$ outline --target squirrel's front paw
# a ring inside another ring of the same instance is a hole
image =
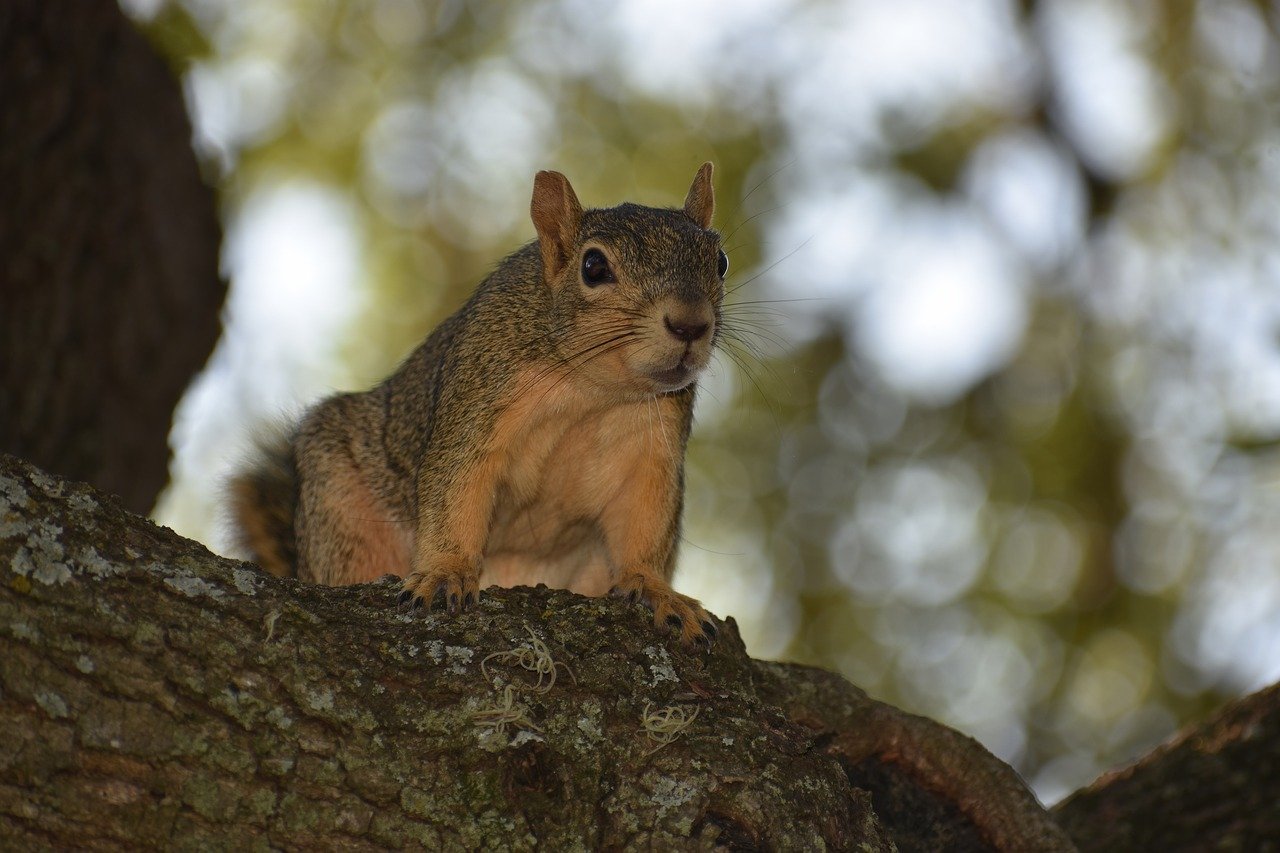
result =
[[[660,631],[678,630],[681,643],[688,649],[698,644],[709,650],[716,637],[717,629],[713,619],[697,600],[677,593],[666,582],[648,575],[636,573],[624,576],[610,591],[611,596],[642,603],[653,611],[655,624]]]
[[[451,615],[472,606],[477,602],[479,594],[479,573],[475,566],[465,558],[448,555],[440,555],[430,561],[427,567],[415,570],[405,577],[403,589],[398,598],[398,605],[407,605],[411,614],[425,603],[428,609],[438,606],[447,609]]]

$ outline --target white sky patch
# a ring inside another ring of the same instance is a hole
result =
[[[120,0],[120,4],[126,15],[138,21],[149,22],[161,11],[167,0]]]
[[[968,164],[962,181],[968,194],[1030,265],[1040,271],[1045,271],[1065,261],[1077,250],[1083,239],[1086,219],[1084,191],[1079,173],[1069,155],[1053,146],[1042,135],[1023,131],[996,136],[981,145]]]
[[[234,161],[240,149],[276,132],[287,105],[287,75],[275,61],[261,57],[242,57],[223,61],[194,63],[185,78],[186,93],[194,126],[193,134],[197,150],[203,155],[219,157],[225,165]]]
[[[1218,62],[1231,68],[1238,79],[1247,83],[1263,75],[1268,53],[1268,25],[1257,7],[1235,0],[1215,0],[1215,2],[1199,3],[1196,7],[1196,33],[1199,40]]]
[[[766,262],[765,266],[775,265],[766,278],[774,284],[772,297],[829,300],[837,307],[846,306],[868,286],[867,261],[878,250],[886,220],[899,205],[888,183],[847,174],[841,181],[833,182],[814,194],[797,196],[779,215],[767,245],[777,254]],[[832,304],[820,302],[809,307],[817,313],[828,314]]]
[[[729,4],[714,0],[629,0],[617,6],[615,15],[602,21],[595,5],[582,4],[584,36],[603,25],[613,30],[608,37],[618,45],[618,52],[611,57],[632,85],[659,96],[699,104],[720,96],[728,79],[741,79],[754,65],[758,73],[762,58],[770,57],[769,66],[778,63],[781,46],[779,28],[794,5],[793,0],[742,0]]]
[[[816,5],[790,22],[780,37],[789,41],[787,66],[777,83],[784,92],[780,104],[798,151],[823,157],[854,153],[858,147],[881,145],[886,114],[894,117],[896,134],[924,135],[946,114],[974,105],[1006,104],[1022,98],[1033,74],[1009,4],[997,1],[956,3],[943,0],[905,0],[896,3],[870,2]]]
[[[1080,237],[1069,211],[1064,221],[1055,221],[1056,214],[1044,214],[1039,225],[1020,222],[1027,253],[1017,253],[969,207],[908,200],[893,181],[854,174],[810,196],[801,196],[781,213],[768,244],[779,254],[764,265],[777,264],[763,279],[769,298],[797,300],[786,309],[799,316],[842,317],[854,327],[853,344],[892,386],[922,402],[948,403],[1008,360],[1020,341],[1027,322],[1026,270],[1018,255],[1029,253],[1046,262]],[[1015,196],[990,202],[1010,216],[1034,201]],[[791,344],[818,331],[819,327],[798,322],[787,326]]]
[[[497,59],[457,72],[441,81],[434,100],[408,99],[389,102],[364,131],[361,155],[361,179],[375,208],[390,221],[407,229],[437,224],[458,242],[488,247],[497,233],[528,230],[528,200],[534,174],[553,134],[553,112],[548,93],[525,78],[511,62]]]
[[[1110,178],[1123,179],[1134,177],[1146,167],[1169,128],[1168,99],[1162,82],[1139,52],[1139,43],[1146,33],[1134,7],[1108,0],[1056,0],[1042,5],[1041,25],[1056,83],[1065,125],[1089,164]]]
[[[889,383],[918,400],[939,404],[950,402],[1007,361],[1020,341],[1027,322],[1027,308],[1021,273],[995,240],[968,215],[956,210],[940,209],[904,223],[898,242],[877,259],[876,285],[856,315],[854,343]]]
[[[353,317],[358,316],[363,298],[358,290],[361,255],[360,237],[350,201],[340,191],[315,183],[293,182],[264,188],[252,194],[228,227],[224,248],[224,265],[230,280],[223,335],[205,371],[195,381],[178,408],[171,440],[175,450],[171,486],[161,497],[155,516],[182,534],[225,549],[222,534],[210,525],[219,514],[220,484],[245,455],[254,426],[296,414],[305,403],[331,390],[340,370],[334,353]]]
[[[967,464],[949,459],[941,464],[919,463],[870,471],[861,481],[857,497],[858,509],[852,523],[861,527],[859,539],[868,545],[870,553],[849,562],[847,531],[838,531],[829,544],[832,560],[841,579],[864,598],[885,602],[900,602],[921,606],[940,606],[964,594],[978,578],[986,553],[980,533],[980,512],[985,500],[985,484]]]
[[[1280,678],[1280,611],[1280,578],[1267,560],[1271,549],[1241,536],[1211,559],[1210,564],[1186,598],[1171,631],[1170,641],[1177,654],[1199,671],[1206,685],[1241,693],[1259,689]]]

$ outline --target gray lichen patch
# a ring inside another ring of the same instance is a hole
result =
[[[189,597],[196,597],[205,596],[220,601],[227,599],[227,593],[222,589],[201,578],[188,575],[178,575],[164,579],[165,585]]]
[[[652,801],[658,808],[660,813],[679,808],[690,802],[701,793],[700,789],[693,783],[686,781],[679,781],[667,776],[662,776],[655,781],[652,792]]]
[[[61,498],[64,493],[64,482],[53,477],[41,470],[32,466],[27,468],[27,474],[33,484],[47,495],[54,498]]]
[[[88,495],[83,493],[77,493],[70,496],[67,501],[71,508],[76,512],[85,516],[87,526],[92,527],[96,527],[92,519],[92,515],[99,507],[98,503]]]
[[[66,564],[58,560],[41,559],[25,548],[19,548],[10,561],[10,566],[14,573],[49,586],[64,584],[72,578],[71,571]]]
[[[72,579],[72,573],[66,562],[65,550],[61,542],[63,528],[46,520],[26,524],[23,531],[26,539],[25,544],[17,548],[9,562],[10,568],[15,574],[46,585],[61,585]]]
[[[468,666],[475,657],[475,650],[462,646],[447,646],[442,640],[431,640],[419,646],[415,644],[405,645],[392,644],[381,647],[379,651],[388,658],[404,662],[415,660],[422,656],[429,659],[431,663],[438,665],[447,664],[448,671],[457,675],[466,675]]]
[[[23,520],[17,514],[10,511],[10,507],[0,506],[0,540],[24,538],[29,528],[28,523]]]
[[[10,625],[10,632],[15,638],[29,642],[37,642],[40,638],[40,634],[38,628],[26,620],[16,619]]]
[[[8,476],[0,476],[0,512],[8,512],[14,509],[26,509],[30,507],[31,499],[22,483],[16,479]]]
[[[37,705],[53,719],[60,719],[67,718],[70,714],[68,706],[64,699],[57,694],[50,691],[37,691],[34,695],[34,699]]]
[[[324,688],[314,689],[304,688],[305,699],[307,705],[311,710],[322,713],[334,711],[334,692],[325,686]]]
[[[257,594],[257,586],[260,580],[260,576],[250,570],[238,568],[233,571],[233,581],[236,588],[241,594],[252,596]]]
[[[665,647],[652,645],[642,649],[652,662],[650,666],[651,679],[648,686],[656,686],[664,681],[679,682],[679,678],[674,668],[670,655]]]
[[[582,734],[575,739],[575,744],[580,750],[585,751],[592,749],[604,739],[603,720],[603,712],[599,704],[594,699],[580,705],[581,716],[576,719],[576,728]]]
[[[467,671],[467,666],[473,658],[475,653],[473,649],[456,646],[447,646],[445,649],[445,655],[449,663],[448,668],[451,673],[459,675],[465,675]]]
[[[93,547],[84,546],[76,551],[75,558],[78,567],[86,573],[98,578],[103,578],[121,574],[127,571],[125,567],[110,562],[101,556]]]

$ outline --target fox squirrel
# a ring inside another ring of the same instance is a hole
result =
[[[243,545],[269,573],[332,585],[362,583],[390,572],[405,577],[400,603],[464,609],[476,602],[480,587],[548,584],[595,596],[609,593],[647,604],[660,630],[676,629],[684,645],[711,644],[717,628],[700,603],[671,589],[683,502],[685,449],[691,426],[696,378],[707,364],[719,334],[727,259],[711,223],[714,207],[711,162],[697,172],[681,210],[625,205],[583,210],[567,178],[544,170],[535,177],[530,211],[538,237],[503,260],[458,311],[437,327],[391,376],[370,391],[335,395],[312,407],[294,429],[230,481],[230,506]]]

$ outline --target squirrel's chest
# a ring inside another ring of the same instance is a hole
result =
[[[541,513],[565,515],[565,523],[599,514],[601,509],[624,490],[637,471],[652,464],[668,464],[670,456],[678,450],[678,435],[672,435],[671,419],[659,409],[658,400],[593,411],[568,411],[531,422],[509,444],[499,503],[515,508],[535,508]]]
[[[568,394],[553,405],[515,412],[501,425],[494,445],[503,454],[502,469],[485,555],[484,581],[506,586],[543,582],[598,596],[608,589],[608,558],[599,522],[613,503],[623,498],[634,483],[647,480],[640,474],[654,466],[670,469],[680,461],[679,413],[668,401],[660,399],[603,406]]]

